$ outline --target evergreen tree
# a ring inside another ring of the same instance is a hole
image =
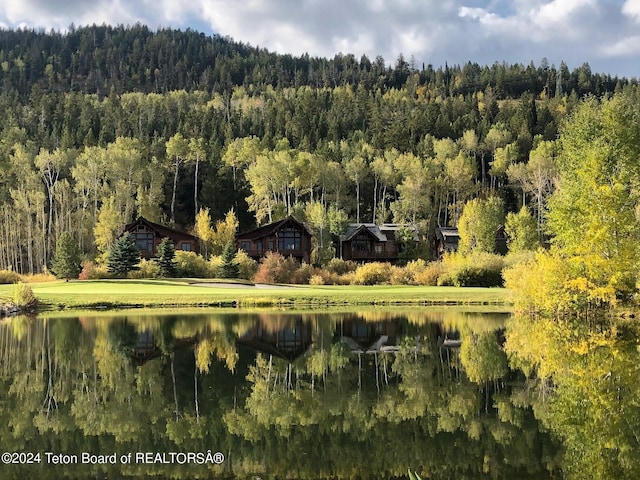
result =
[[[158,247],[157,258],[157,262],[160,268],[160,273],[162,277],[174,277],[176,274],[175,249],[173,241],[168,238],[163,238]]]
[[[218,276],[221,278],[238,278],[239,274],[239,269],[237,263],[235,262],[236,256],[236,249],[232,243],[227,243],[222,253],[222,261],[218,269]]]
[[[78,277],[81,271],[81,253],[77,244],[69,232],[64,232],[59,238],[56,247],[54,258],[51,265],[52,272],[59,278],[63,278],[67,280]]]
[[[126,276],[129,271],[137,269],[136,265],[140,262],[140,252],[132,236],[129,232],[126,232],[115,241],[110,249],[107,264],[107,268],[109,272],[118,275]]]

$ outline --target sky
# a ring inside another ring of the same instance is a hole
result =
[[[640,0],[3,0],[0,4],[0,28],[29,28],[64,31],[73,23],[76,27],[94,24],[129,25],[140,23],[152,28],[190,28],[209,35],[216,33],[250,45],[263,47],[275,52],[330,57],[338,53],[353,54],[358,58],[365,53],[372,61],[379,54],[392,66],[401,52],[408,62],[413,58],[417,66],[431,64],[435,67],[472,62],[485,65],[501,62],[539,65],[544,57],[552,65],[559,66],[563,60],[571,70],[588,62],[593,72],[640,78]]]

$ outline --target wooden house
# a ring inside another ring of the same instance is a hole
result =
[[[338,254],[344,260],[351,260],[361,262],[375,261],[395,263],[399,260],[403,245],[399,238],[398,232],[403,226],[396,224],[386,224],[378,225],[371,223],[354,223],[349,225],[348,229],[339,239],[340,244]],[[416,243],[419,239],[417,231],[413,228],[414,235],[413,239]]]
[[[137,220],[124,226],[121,233],[129,232],[133,237],[137,246],[140,250],[142,258],[151,258],[156,256],[158,246],[164,238],[168,238],[173,241],[176,250],[190,251],[199,252],[200,242],[198,237],[192,235],[166,226],[149,221],[143,217],[139,217]]]
[[[454,252],[458,250],[460,236],[457,228],[451,227],[440,227],[435,229],[435,258],[440,259],[447,252]],[[508,251],[506,233],[503,225],[500,225],[496,232],[495,246],[494,253],[505,255]]]
[[[311,251],[311,234],[307,228],[300,222],[291,216],[289,216],[282,220],[265,225],[241,234],[237,236],[237,244],[238,248],[246,252],[247,255],[255,260],[260,260],[268,251],[277,252],[285,256],[289,256],[293,257],[299,261],[309,263]]]
[[[460,238],[460,236],[457,228],[449,227],[440,227],[435,229],[435,258],[439,259],[442,258],[445,253],[457,251]]]

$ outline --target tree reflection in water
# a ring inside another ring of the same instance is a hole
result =
[[[610,418],[617,412],[632,412],[635,387],[621,385],[632,377],[622,369],[632,366],[608,349],[622,349],[617,334],[606,331],[556,346],[573,348],[566,360],[575,360],[577,365],[563,367],[548,334],[544,362],[559,362],[551,367],[535,359],[536,348],[523,340],[535,334],[541,345],[546,341],[533,325],[508,320],[505,314],[477,313],[456,310],[411,309],[404,311],[345,313],[210,313],[91,316],[63,318],[14,319],[0,324],[1,367],[0,443],[6,451],[106,454],[136,452],[224,452],[226,459],[221,465],[167,464],[2,466],[2,479],[31,475],[84,478],[92,476],[245,478],[253,474],[266,478],[406,478],[408,467],[427,478],[553,478],[562,471],[573,472],[596,451],[596,440],[583,438],[607,426],[611,444],[607,452],[632,467],[633,437],[619,443],[621,430],[634,431],[637,421]],[[590,386],[602,392],[592,400],[609,406],[608,416],[595,419],[573,409]],[[605,473],[626,471],[614,469],[612,460]],[[580,439],[582,450],[570,447]]]

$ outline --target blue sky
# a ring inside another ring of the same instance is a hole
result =
[[[557,66],[564,60],[572,70],[588,61],[592,71],[630,77],[640,77],[640,0],[264,0],[3,0],[0,6],[0,26],[6,28],[27,27],[64,30],[70,25],[143,23],[154,29],[160,27],[191,28],[209,34],[216,33],[278,52],[331,57],[337,53],[367,54],[372,60],[379,54],[392,65],[401,52],[408,61],[413,56],[417,63],[439,65],[476,62],[482,65],[496,62],[539,64],[543,57]]]

